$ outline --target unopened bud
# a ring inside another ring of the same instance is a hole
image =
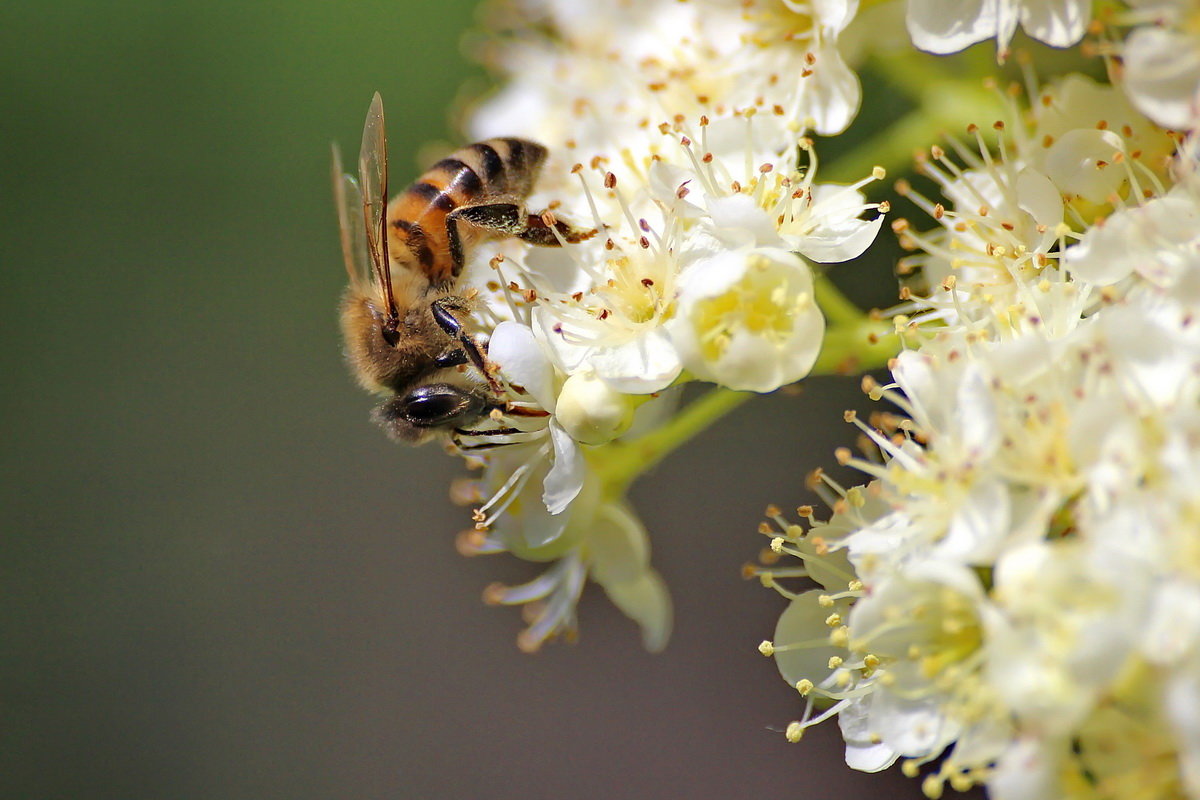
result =
[[[556,418],[570,436],[580,443],[592,445],[605,444],[627,431],[631,425],[638,398],[615,391],[602,380],[589,373],[577,373],[566,380],[558,397],[555,409]]]

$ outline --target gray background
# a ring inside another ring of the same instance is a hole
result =
[[[373,90],[388,99],[394,185],[414,177],[418,144],[452,139],[446,113],[466,80],[483,81],[458,44],[473,15],[469,2],[90,2],[7,3],[0,12],[1,126],[0,300],[3,304],[0,593],[0,796],[18,798],[753,797],[918,797],[917,781],[853,773],[843,765],[837,725],[821,726],[795,747],[776,732],[798,713],[798,699],[754,648],[770,632],[783,601],[738,575],[762,541],[753,533],[764,505],[808,502],[802,476],[853,437],[840,409],[866,406],[852,379],[814,380],[802,396],[772,395],[741,409],[639,484],[634,499],[654,536],[655,561],[671,585],[678,611],[674,640],[663,656],[642,653],[635,628],[590,588],[581,606],[582,641],[526,657],[515,649],[516,612],[483,607],[479,593],[490,580],[521,580],[533,570],[510,559],[461,559],[452,544],[467,517],[446,498],[460,464],[432,447],[413,451],[389,444],[365,419],[371,402],[351,384],[340,359],[334,307],[343,281],[327,177],[329,140],[352,152]],[[893,296],[884,282],[867,302],[886,305]]]

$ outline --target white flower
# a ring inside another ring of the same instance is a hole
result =
[[[896,323],[912,333],[912,348],[891,362],[892,384],[863,383],[872,398],[889,400],[904,416],[882,411],[867,424],[848,414],[877,452],[867,459],[839,450],[838,461],[872,477],[870,485],[845,489],[824,476],[839,523],[803,532],[781,523],[772,552],[799,558],[805,568],[764,566],[763,583],[819,574],[809,565],[820,548],[847,555],[855,575],[844,587],[795,593],[770,646],[788,683],[833,705],[817,715],[809,699],[792,735],[837,714],[847,743],[847,762],[860,769],[880,769],[900,758],[908,775],[939,758],[923,782],[927,796],[984,783],[992,796],[1018,800],[1092,797],[1181,798],[1200,781],[1200,728],[1188,721],[1197,707],[1196,659],[1200,656],[1200,500],[1200,241],[1193,144],[1185,142],[1174,169],[1149,169],[1129,142],[1158,140],[1154,127],[1122,122],[1120,132],[1075,127],[1059,115],[1093,90],[1065,83],[1049,92],[1040,124],[1047,146],[1031,135],[997,157],[955,146],[970,168],[963,170],[937,152],[927,169],[953,204],[914,197],[943,227],[932,235],[897,226],[909,247],[925,251],[907,262],[925,271],[927,295],[912,294]],[[1065,152],[1091,141],[1129,158],[1102,159],[1100,151]],[[1104,161],[1123,168],[1120,181],[1095,178]],[[1114,102],[1113,120],[1129,113]]]
[[[494,51],[491,65],[510,76],[511,82],[477,112],[471,127],[477,136],[521,134],[545,142],[555,151],[563,147],[616,158],[622,151],[644,152],[641,129],[680,116],[691,118],[704,114],[715,120],[752,107],[774,114],[796,127],[812,125],[819,134],[843,131],[857,112],[861,95],[858,79],[838,54],[837,39],[857,11],[857,1],[752,0],[736,4],[706,0],[684,3],[671,0],[649,0],[637,3],[594,4],[582,9],[572,3],[529,3],[525,14],[502,17],[518,23],[508,45]]]
[[[699,378],[740,390],[767,392],[806,376],[815,361],[822,342],[825,320],[814,302],[811,271],[801,257],[786,251],[758,247],[752,250],[723,252],[691,265],[680,280],[684,285],[679,297],[679,309],[670,331],[686,368]]]
[[[538,447],[538,453],[547,456],[551,464],[544,480],[543,502],[551,514],[561,513],[578,494],[584,483],[585,464],[579,448],[554,416],[556,397],[553,388],[555,381],[552,368],[527,327],[514,322],[502,322],[493,332],[489,346],[489,358],[496,363],[507,380],[525,389],[551,415],[541,442],[531,437],[521,444],[521,448]],[[550,540],[540,541],[536,539],[529,544],[539,546]]]
[[[563,517],[566,523],[557,539],[542,547],[526,547],[520,538],[522,515],[511,513],[498,523],[496,532],[466,534],[459,547],[467,555],[510,552],[529,561],[554,561],[551,567],[529,583],[515,586],[493,584],[485,591],[485,601],[494,605],[524,605],[528,627],[518,635],[518,647],[527,652],[537,651],[549,638],[574,636],[577,627],[575,607],[588,577],[602,586],[614,604],[641,627],[644,646],[653,653],[665,648],[672,625],[671,601],[661,577],[649,564],[649,545],[646,530],[625,502],[605,497],[598,484],[592,480]]]
[[[572,222],[596,228],[594,238],[557,248],[530,248],[518,240],[492,241],[475,248],[476,266],[487,262],[493,270],[472,279],[474,316],[490,337],[487,355],[513,398],[496,428],[475,430],[466,449],[485,471],[475,487],[477,532],[463,548],[555,563],[542,577],[522,587],[492,587],[491,602],[530,605],[532,623],[520,642],[527,649],[574,629],[574,603],[587,577],[601,584],[615,604],[641,625],[647,648],[660,649],[670,628],[670,605],[661,578],[648,567],[646,533],[622,499],[622,438],[640,436],[650,399],[681,380],[707,379],[733,387],[768,391],[807,375],[820,348],[825,321],[815,304],[809,259],[842,262],[860,255],[880,229],[882,205],[867,203],[859,190],[883,172],[849,186],[817,186],[811,143],[799,139],[806,127],[830,134],[848,125],[860,103],[858,81],[837,53],[837,38],[857,11],[855,0],[777,0],[619,3],[583,8],[567,0],[522,0],[523,13],[505,17],[515,26],[490,53],[493,66],[508,74],[509,82],[474,115],[471,126],[476,136],[523,135],[539,140],[551,150],[528,209],[551,208]],[[801,148],[809,154],[806,169],[798,166]]]
[[[588,563],[591,577],[602,586],[615,605],[641,626],[644,646],[651,652],[657,652],[665,647],[672,626],[672,607],[665,585],[658,573],[649,566],[649,539],[644,526],[626,502],[604,503],[598,510],[596,519],[584,545],[584,556]]]
[[[538,291],[541,301],[532,313],[532,322],[537,338],[560,372],[570,375],[587,370],[619,392],[647,394],[665,389],[678,377],[683,365],[663,325],[672,314],[681,261],[691,257],[668,228],[665,241],[653,242],[647,237],[619,243],[617,237],[587,247],[574,257],[594,260],[591,274],[603,276],[583,291],[566,294],[542,286]]]
[[[1136,645],[1145,609],[1145,586],[1138,566],[1114,553],[1068,542],[1054,545],[1039,543],[1013,548],[997,561],[994,597],[1001,609],[988,632],[988,676],[997,690],[1007,693],[1010,708],[1031,729],[1065,735],[1082,721],[1096,700],[1096,693],[1113,680]]]
[[[999,60],[1005,60],[1009,43],[1019,24],[1033,38],[1055,47],[1068,47],[1078,42],[1083,36],[1090,18],[1091,4],[1083,0],[908,0],[907,26],[914,44],[920,49],[939,54],[953,53],[990,37],[996,38]]]
[[[1060,782],[1060,776],[1067,743],[1060,740],[1045,741],[1028,735],[1017,740],[1014,746],[1007,750],[999,760],[993,774],[988,781],[989,795],[997,800],[1059,800],[1063,797]]]
[[[1132,20],[1150,22],[1134,29],[1127,38],[1121,51],[1124,64],[1124,87],[1133,103],[1152,120],[1165,127],[1183,131],[1193,129],[1200,120],[1200,31],[1197,27],[1200,11],[1192,0],[1143,0],[1133,3]]]
[[[527,606],[528,627],[518,636],[518,647],[531,653],[552,637],[573,636],[576,628],[575,606],[588,577],[600,584],[619,608],[642,627],[644,645],[653,652],[664,648],[671,629],[671,606],[664,582],[650,566],[647,533],[625,502],[613,498],[586,461],[579,441],[610,440],[635,426],[634,403],[585,372],[562,378],[526,323],[507,321],[498,324],[489,339],[488,356],[515,396],[521,413],[506,415],[505,422],[527,420],[521,428],[479,429],[464,449],[485,473],[459,493],[464,503],[475,503],[475,530],[460,538],[460,550],[469,555],[509,552],[525,560],[555,563],[537,578],[519,586],[490,585],[484,597],[490,604]]]
[[[1100,285],[1108,285],[1124,279],[1136,271],[1141,277],[1164,289],[1181,288],[1196,300],[1200,275],[1200,196],[1181,184],[1165,195],[1119,211],[1088,231],[1076,245],[1067,250],[1063,262],[1078,278]]]
[[[1078,197],[1092,204],[1108,204],[1114,197],[1132,201],[1145,200],[1144,192],[1153,190],[1155,183],[1152,176],[1165,177],[1168,158],[1177,147],[1173,138],[1137,111],[1121,89],[1072,73],[1044,87],[1031,102],[1033,125],[1027,126],[1016,119],[1010,128],[1016,136],[1018,153],[1025,163],[1045,174],[1082,215],[1090,219],[1092,213],[1084,204],[1073,201]]]
[[[863,771],[879,771],[906,757],[914,766],[934,760],[957,738],[966,740],[943,764],[943,778],[993,762],[1005,746],[1003,708],[979,700],[987,692],[977,665],[987,605],[979,580],[971,571],[951,562],[928,561],[903,569],[866,589],[836,548],[851,545],[842,532],[886,513],[871,487],[849,490],[829,524],[815,523],[809,532],[776,518],[781,535],[775,551],[800,556],[810,577],[820,582],[823,588],[796,594],[778,621],[774,638],[759,649],[774,656],[782,676],[807,699],[803,717],[789,726],[789,740],[797,741],[804,729],[836,714],[846,743],[846,764]],[[827,698],[833,705],[816,714],[812,698]],[[762,574],[768,584],[776,586],[774,575],[790,572],[765,569]]]
[[[1059,189],[1042,173],[1019,162],[970,157],[971,169],[963,171],[939,148],[933,148],[933,160],[921,162],[921,170],[941,185],[950,206],[932,202],[902,183],[899,189],[943,226],[929,233],[914,232],[904,220],[898,223],[903,248],[922,251],[903,260],[899,269],[906,274],[919,270],[928,292],[927,305],[937,308],[941,317],[952,322],[965,313],[974,317],[980,300],[983,308],[1004,307],[1019,299],[1033,304],[1027,286],[1054,259],[1064,217],[1064,203]],[[959,155],[970,156],[964,149]]]
[[[872,241],[882,223],[882,213],[862,220],[867,211],[886,211],[886,205],[867,203],[859,190],[884,175],[881,170],[849,187],[814,183],[815,161],[808,140],[770,162],[753,163],[759,115],[751,114],[723,125],[699,119],[695,139],[667,128],[657,136],[665,141],[645,171],[629,168],[629,182],[597,163],[602,185],[596,188],[577,165],[583,202],[595,212],[594,226],[604,234],[580,245],[526,257],[516,255],[497,264],[504,281],[534,298],[530,320],[537,340],[560,375],[588,374],[614,394],[651,394],[670,386],[687,369],[691,376],[737,389],[770,391],[807,375],[820,349],[825,320],[814,302],[811,270],[801,254],[826,263],[858,257]],[[735,129],[743,134],[743,151],[736,159],[718,157],[707,147]],[[798,150],[809,153],[809,168],[797,168]],[[578,433],[580,439],[598,444],[597,433]]]

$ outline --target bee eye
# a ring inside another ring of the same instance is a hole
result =
[[[403,417],[412,425],[418,427],[430,427],[442,425],[461,419],[478,416],[482,411],[485,404],[484,400],[458,387],[443,384],[420,387],[412,391],[401,400]]]
[[[464,404],[463,399],[452,395],[439,394],[422,396],[411,398],[405,403],[405,416],[416,424],[435,424],[439,421],[452,417]]]

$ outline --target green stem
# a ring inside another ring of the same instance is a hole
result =
[[[995,118],[1000,109],[996,95],[979,81],[957,75],[947,78],[944,59],[941,68],[935,68],[938,58],[917,53],[897,55],[904,63],[879,65],[880,72],[899,89],[910,96],[918,107],[852,150],[843,154],[821,171],[824,179],[840,183],[858,180],[875,166],[881,166],[890,174],[903,174],[910,169],[914,152],[935,143],[948,131],[962,130],[970,122],[982,124]]]
[[[810,375],[846,375],[884,367],[901,349],[901,339],[890,322],[874,320],[861,316],[855,323],[831,327],[826,333],[821,351]]]
[[[594,466],[608,491],[619,497],[635,478],[660,462],[668,455],[723,416],[739,406],[754,395],[749,392],[738,392],[718,386],[686,406],[662,427],[633,441],[612,443],[600,449],[602,456]]]
[[[814,278],[814,291],[815,299],[826,319],[830,321],[834,327],[859,323],[863,318],[863,312],[841,292],[835,284],[825,274],[817,273]]]
[[[735,391],[718,386],[686,406],[662,427],[632,441],[611,443],[594,451],[592,465],[609,496],[621,496],[634,480],[719,419],[751,398],[756,393]],[[900,339],[889,323],[870,319],[858,311],[847,323],[833,325],[826,333],[822,349],[811,374],[815,375],[844,374],[883,366],[899,351]]]

